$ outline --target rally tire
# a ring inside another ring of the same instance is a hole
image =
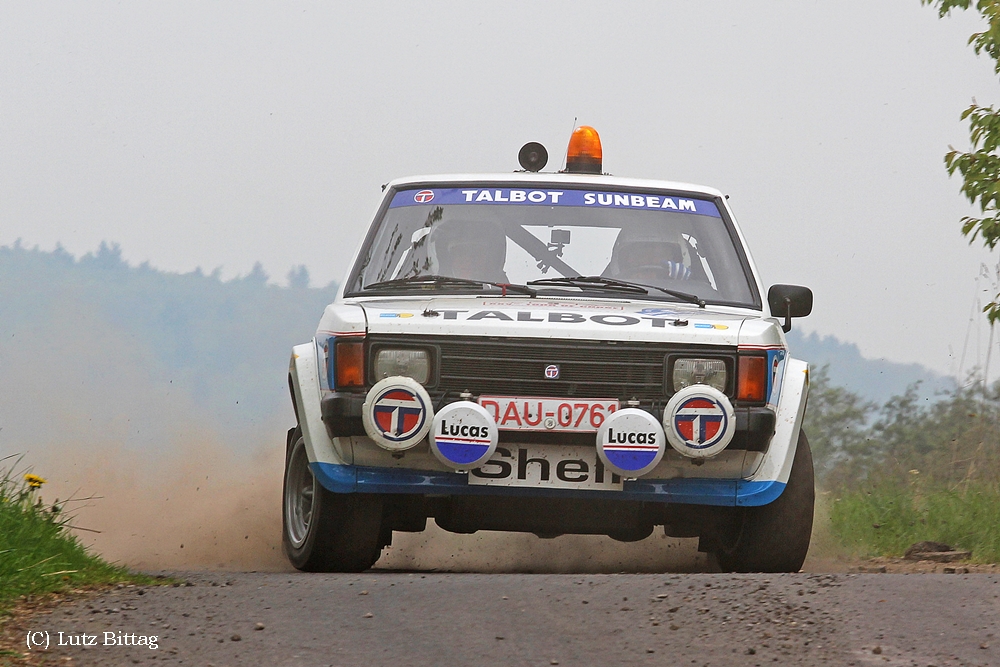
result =
[[[283,545],[286,555],[293,566],[300,570],[310,572],[361,572],[371,567],[378,559],[385,542],[382,527],[382,502],[379,496],[363,494],[336,494],[325,489],[314,476],[310,468],[301,431],[297,430],[291,436],[286,458],[282,499]]]
[[[801,429],[788,483],[781,495],[769,505],[739,509],[730,530],[730,534],[716,554],[721,570],[728,572],[758,572],[771,573],[798,572],[802,566],[809,548],[812,528],[815,496],[813,462],[808,440]]]

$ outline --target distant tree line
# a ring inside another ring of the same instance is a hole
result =
[[[334,300],[337,285],[309,288],[309,275],[304,265],[291,269],[288,288],[272,284],[259,262],[247,275],[223,281],[218,270],[206,274],[200,269],[182,274],[159,271],[144,263],[135,267],[123,260],[120,247],[103,243],[96,251],[77,258],[60,247],[50,252],[17,244],[0,248],[0,336],[31,336],[41,354],[62,355],[60,343],[80,328],[115,329],[144,348],[176,379],[177,390],[190,392],[196,402],[220,412],[239,400],[244,409],[260,415],[284,414],[293,419],[287,396],[286,371],[292,345],[310,340],[325,306]],[[97,352],[109,355],[116,353],[111,348]],[[69,357],[61,363],[78,363]]]

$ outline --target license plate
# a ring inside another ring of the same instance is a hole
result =
[[[468,479],[470,485],[490,485],[512,487],[521,487],[604,490],[622,490],[622,478],[605,469],[597,454],[595,447],[551,445],[517,444],[504,443],[498,446],[492,458],[480,468],[470,471]]]
[[[590,399],[576,400],[553,398],[537,398],[490,396],[481,396],[478,403],[490,412],[500,430],[519,431],[597,432],[607,416],[619,409],[619,401],[615,399]]]

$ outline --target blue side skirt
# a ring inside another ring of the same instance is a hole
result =
[[[723,506],[761,506],[778,499],[786,485],[776,481],[754,481],[723,479],[674,479],[625,481],[623,491],[577,490],[469,485],[466,474],[407,469],[384,468],[323,463],[310,463],[311,468],[315,476],[326,489],[334,493],[417,494],[444,495],[479,495],[613,499],[636,501]]]

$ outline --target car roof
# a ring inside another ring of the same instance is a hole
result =
[[[650,189],[674,191],[703,195],[711,197],[723,197],[723,192],[707,186],[678,182],[645,179],[625,178],[605,175],[550,172],[515,172],[500,174],[444,174],[420,176],[411,176],[392,180],[386,187],[401,189],[408,185],[430,185],[438,183],[475,183],[480,184],[493,182],[506,184],[523,183],[527,186],[532,183],[547,184],[558,183],[568,185],[580,185],[586,187],[607,187],[633,189]]]

